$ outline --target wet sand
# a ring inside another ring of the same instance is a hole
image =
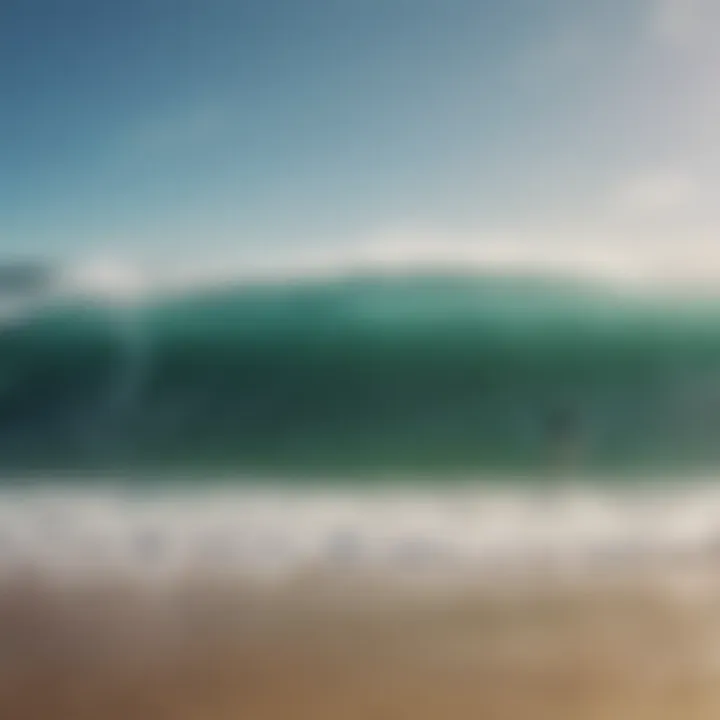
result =
[[[338,583],[326,577],[303,577],[281,587],[263,589],[191,577],[171,590],[143,589],[118,582],[61,587],[37,576],[4,578],[0,595],[0,717],[21,720],[57,718],[84,719],[213,720],[244,718],[267,720],[498,718],[567,719],[717,718],[720,708],[720,602],[710,595],[681,599],[634,582],[492,592],[477,587],[436,594],[415,590],[391,591],[363,582]]]

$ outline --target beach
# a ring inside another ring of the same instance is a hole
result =
[[[709,593],[671,593],[646,580],[600,581],[561,586],[538,583],[519,590],[469,586],[432,592],[375,581],[306,574],[275,586],[242,585],[227,579],[191,576],[162,589],[119,582],[61,584],[19,571],[3,580],[0,607],[0,716],[20,720],[54,717],[78,720],[126,718],[216,720],[245,717],[261,720],[347,718],[417,718],[476,717],[501,719],[712,718],[720,706],[720,596]]]

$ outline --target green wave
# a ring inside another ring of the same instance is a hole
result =
[[[601,287],[530,278],[408,276],[225,287],[147,302],[140,306],[62,305],[0,331],[0,467],[58,469],[212,468],[242,471],[343,472],[555,471],[563,446],[574,445],[573,470],[683,468],[720,461],[720,305],[618,294]]]

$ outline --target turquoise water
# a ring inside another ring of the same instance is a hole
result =
[[[658,471],[713,466],[720,460],[720,305],[614,293],[603,287],[539,279],[415,276],[227,286],[128,305],[55,301],[50,309],[14,319],[0,330],[0,467],[8,476],[21,470],[151,472],[280,473],[286,476],[411,474],[528,473],[539,478],[554,470],[554,447],[565,440],[574,446],[574,473]]]

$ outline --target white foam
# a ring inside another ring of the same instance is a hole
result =
[[[465,487],[362,490],[358,489],[206,488],[194,491],[174,489],[147,494],[118,488],[6,490],[0,494],[0,569],[29,565],[59,576],[125,573],[162,580],[200,570],[260,579],[291,577],[302,571],[368,572],[391,578],[414,577],[453,577],[464,579],[530,574],[579,574],[617,567],[669,569],[670,564],[710,558],[720,549],[720,488],[704,483],[683,488],[679,486],[639,490],[569,489],[550,493]]]

